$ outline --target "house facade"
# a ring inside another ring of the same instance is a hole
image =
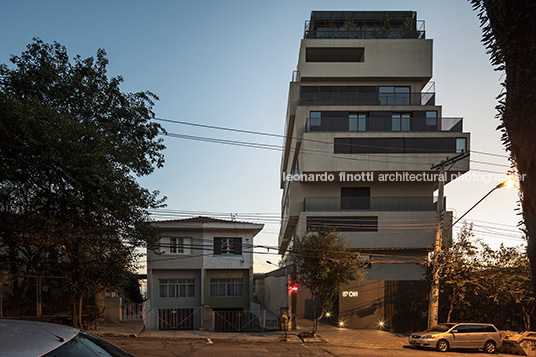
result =
[[[354,282],[344,288],[339,296],[339,318],[350,328],[378,328],[379,323],[395,325],[398,320],[419,315],[421,309],[427,307],[428,284],[425,278],[424,265],[435,241],[438,220],[435,193],[438,188],[439,176],[432,166],[446,159],[468,151],[470,134],[463,132],[462,118],[444,117],[442,107],[436,103],[432,74],[432,39],[426,39],[423,23],[414,11],[313,11],[305,26],[304,37],[301,41],[297,68],[290,84],[285,129],[285,145],[281,163],[282,223],[279,239],[280,254],[285,258],[295,236],[326,226],[335,227],[355,250],[370,262],[366,282]],[[449,167],[446,183],[469,170],[469,157]],[[401,312],[402,296],[408,293],[421,302],[406,313]],[[448,228],[452,215],[446,211],[444,226]],[[443,235],[448,241],[450,230]]]
[[[264,225],[203,217],[196,217],[187,219],[160,221],[152,223],[160,229],[160,237],[158,247],[147,252],[147,281],[146,326],[147,330],[177,329],[198,329],[206,326],[207,312],[218,311],[249,311],[253,293],[253,239],[262,229]]]

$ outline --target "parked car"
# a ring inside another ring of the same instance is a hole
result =
[[[445,352],[451,348],[458,349],[482,349],[488,353],[492,353],[503,345],[499,332],[493,324],[479,323],[442,323],[425,331],[412,333],[409,338],[409,343],[416,347],[424,347],[435,348],[441,352]]]
[[[13,357],[33,357],[37,356],[54,357],[59,357],[76,356],[78,357],[95,356],[132,357],[133,356],[120,348],[98,337],[84,331],[69,326],[38,322],[18,320],[0,319],[0,356]]]

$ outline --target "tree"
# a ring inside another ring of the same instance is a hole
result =
[[[65,274],[69,279],[73,310],[73,324],[80,327],[83,299],[88,293],[117,288],[134,266],[135,247],[150,244],[156,240],[157,232],[148,222],[148,209],[160,207],[163,201],[157,191],[151,192],[139,185],[135,177],[149,174],[163,165],[163,143],[159,135],[164,129],[151,121],[153,100],[159,99],[152,92],[125,93],[120,90],[121,77],[107,78],[107,61],[105,50],[98,50],[96,57],[82,58],[77,56],[71,61],[64,46],[57,43],[47,44],[36,38],[20,56],[11,56],[13,68],[0,64],[0,244],[7,253],[10,268],[15,275],[21,269],[27,273],[48,274],[53,271]]]
[[[520,195],[522,206],[524,222],[526,226],[528,235],[528,246],[527,251],[530,261],[533,290],[536,294],[536,156],[534,150],[534,139],[536,135],[536,122],[534,104],[536,100],[536,35],[536,3],[532,0],[470,0],[473,7],[478,13],[483,33],[482,40],[490,55],[492,64],[497,70],[505,73],[506,77],[503,84],[504,90],[498,97],[499,103],[497,107],[498,115],[502,122],[499,128],[502,133],[502,141],[505,147],[510,153],[510,160],[523,179],[520,182]]]
[[[334,296],[338,295],[341,286],[351,281],[364,278],[364,268],[366,263],[359,256],[356,252],[349,249],[343,237],[333,229],[327,227],[321,230],[310,232],[301,237],[294,237],[290,258],[295,266],[295,279],[297,284],[310,290],[313,302],[313,329],[312,334],[316,335],[318,327],[318,322],[322,317]]]
[[[439,255],[438,259],[440,280],[441,280],[441,293],[445,295],[449,300],[448,310],[446,318],[446,322],[450,322],[454,309],[461,305],[470,306],[471,300],[467,295],[473,295],[481,288],[480,283],[481,262],[477,247],[472,240],[474,236],[472,232],[472,226],[464,224],[463,228],[459,233],[457,239],[452,246],[442,250]]]

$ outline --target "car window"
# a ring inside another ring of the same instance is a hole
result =
[[[90,334],[81,331],[78,335],[61,346],[45,355],[45,357],[68,357],[72,356],[83,357],[93,357],[97,356],[114,357],[131,357],[131,355],[110,343],[104,340]]]
[[[470,329],[468,325],[459,325],[455,327],[453,331],[453,333],[455,329],[457,333],[467,333],[471,330]]]
[[[497,331],[494,326],[490,325],[483,325],[482,327],[482,331],[485,332],[497,332]]]
[[[482,332],[484,326],[480,325],[468,325],[468,332],[475,333]]]
[[[435,326],[425,331],[438,332],[445,332],[449,330],[455,324],[443,323],[445,324],[440,324]]]

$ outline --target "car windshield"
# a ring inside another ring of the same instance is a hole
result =
[[[61,346],[45,355],[45,357],[67,357],[71,356],[84,357],[104,356],[109,357],[132,357],[132,355],[128,353],[108,342],[93,335],[81,331],[79,334]]]
[[[455,325],[456,324],[447,323],[443,323],[445,324],[440,324],[435,326],[425,331],[438,332],[445,332],[447,331]]]

